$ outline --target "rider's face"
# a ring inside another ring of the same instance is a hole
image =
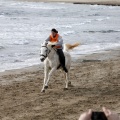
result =
[[[52,31],[51,33],[53,37],[55,37],[57,33],[56,33]]]

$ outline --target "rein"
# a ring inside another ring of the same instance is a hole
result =
[[[47,46],[40,46],[42,47],[46,47],[48,52],[46,52],[46,55],[41,54],[40,56],[42,56],[46,58],[50,53],[52,51],[48,49]],[[53,48],[56,52],[57,52],[57,50]]]

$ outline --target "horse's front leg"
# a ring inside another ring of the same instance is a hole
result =
[[[48,80],[48,72],[49,70],[47,66],[45,66],[44,69],[44,80],[43,87],[41,91],[41,92],[45,92],[45,88],[46,84],[45,86],[46,82],[47,78]]]
[[[45,86],[48,86],[48,83],[52,74],[56,71],[57,68],[55,67],[53,67],[50,71],[48,75],[48,79],[47,80]]]

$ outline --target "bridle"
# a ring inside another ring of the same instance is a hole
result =
[[[45,58],[48,56],[51,51],[49,48],[48,50],[47,46],[42,46],[40,47],[45,47],[47,48],[46,52],[46,55],[41,54],[40,56],[43,56]]]

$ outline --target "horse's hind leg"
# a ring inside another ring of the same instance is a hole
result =
[[[64,89],[65,90],[69,89],[68,88],[69,78],[69,72],[68,72],[66,73],[65,74],[66,80],[65,81],[66,85]]]

